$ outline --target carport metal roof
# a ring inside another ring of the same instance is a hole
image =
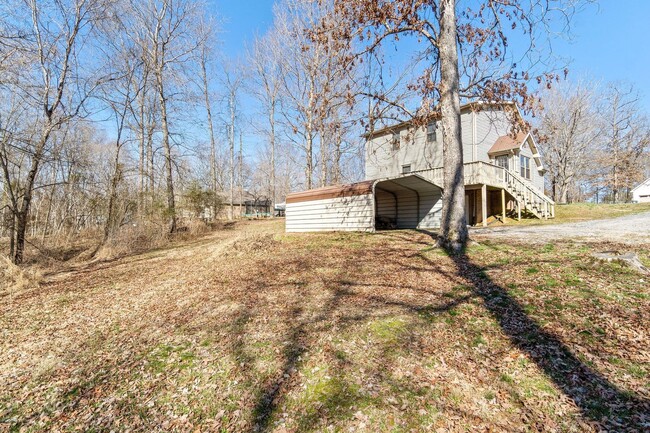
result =
[[[393,193],[408,191],[417,192],[431,191],[433,189],[441,189],[441,187],[416,174],[410,174],[395,177],[370,180],[344,185],[331,186],[293,193],[288,195],[286,199],[286,203],[295,203],[308,201],[364,195],[373,193],[376,188]]]
[[[373,182],[374,189],[381,189],[381,190],[394,193],[407,191],[419,193],[420,192],[442,189],[441,187],[427,180],[421,176],[416,174],[406,175],[392,178],[378,179]]]

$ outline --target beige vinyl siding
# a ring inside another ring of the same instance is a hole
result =
[[[366,178],[371,179],[398,176],[402,174],[402,166],[411,164],[411,171],[428,169],[442,166],[442,133],[438,124],[435,143],[427,143],[427,137],[426,128],[422,127],[416,128],[403,128],[400,132],[400,149],[394,150],[392,144],[392,134],[388,133],[375,137],[367,142],[365,156]]]
[[[498,110],[489,108],[476,112],[476,133],[477,161],[491,162],[488,152],[500,136],[509,135],[511,126],[506,113],[502,110]]]
[[[463,160],[465,163],[474,161],[473,152],[473,138],[473,115],[471,111],[461,114],[461,135],[463,147]],[[438,165],[442,167],[442,164]]]
[[[397,175],[399,171],[398,167],[401,168],[402,162],[395,156],[399,153],[393,150],[391,141],[392,139],[392,134],[385,134],[380,136],[376,137],[369,141],[366,147],[366,157],[365,161],[366,171],[366,178],[371,179],[392,175]]]
[[[286,204],[286,232],[333,231],[374,231],[374,214],[372,194],[307,201]]]
[[[431,144],[426,142],[426,128],[412,128],[404,126],[399,130],[401,141],[399,150],[393,150],[392,143],[392,132],[387,132],[373,138],[367,142],[365,159],[366,175],[367,179],[397,176],[401,174],[403,165],[411,164],[412,171],[424,170],[443,166],[442,143],[442,132],[440,128],[440,122],[437,122],[436,142]],[[463,158],[465,163],[477,161],[491,162],[487,152],[499,137],[509,133],[511,125],[506,113],[498,109],[487,108],[474,113],[470,110],[462,111],[461,116],[461,126],[463,149]]]
[[[519,154],[524,156],[530,158],[530,167],[531,177],[529,181],[541,192],[545,191],[544,190],[544,176],[540,174],[535,161],[533,157],[533,153],[527,140],[522,146],[519,152]],[[520,156],[517,154],[516,159],[517,170],[515,173],[521,175],[520,164]]]

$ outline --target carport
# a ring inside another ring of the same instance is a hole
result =
[[[441,202],[442,188],[416,174],[412,174],[398,177],[365,181],[352,184],[321,188],[290,194],[286,198],[286,232],[336,231],[371,231],[387,229],[401,229],[410,228],[431,229],[438,228],[440,224]]]
[[[419,228],[423,229],[438,228],[440,224],[441,200],[442,189],[436,185],[416,174],[396,178],[374,181],[375,226],[376,230],[397,228],[401,229],[412,228]]]

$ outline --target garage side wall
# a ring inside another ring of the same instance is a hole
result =
[[[439,229],[441,222],[441,216],[442,208],[441,191],[436,192],[432,192],[422,193],[420,199],[420,211],[421,219],[417,227],[420,229]]]
[[[312,200],[286,204],[286,232],[337,231],[374,231],[374,214],[372,194],[360,195]]]

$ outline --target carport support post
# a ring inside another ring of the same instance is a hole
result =
[[[506,222],[506,203],[505,190],[503,189],[501,189],[501,196],[502,216],[502,220],[505,225]]]
[[[483,227],[487,227],[487,185],[483,183],[481,191],[482,207],[482,223]]]

